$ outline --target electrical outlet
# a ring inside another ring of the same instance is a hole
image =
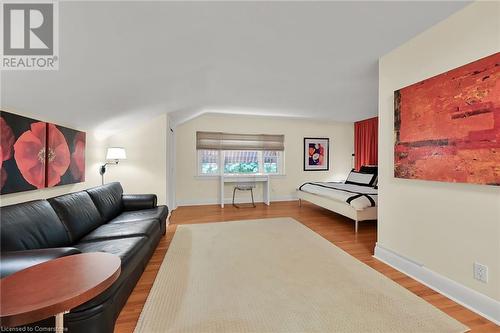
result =
[[[477,262],[474,262],[474,277],[475,279],[485,283],[489,282],[488,281],[488,267],[485,265],[481,264]]]

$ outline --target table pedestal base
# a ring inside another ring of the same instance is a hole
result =
[[[55,331],[56,333],[60,333],[65,332],[64,325],[64,314],[69,313],[69,311],[64,311],[66,312],[58,313],[55,317]]]

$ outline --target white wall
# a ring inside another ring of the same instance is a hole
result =
[[[397,179],[393,177],[394,112],[393,103],[393,92],[398,89],[500,51],[500,2],[477,2],[445,20],[381,58],[379,65],[379,189],[378,244],[423,265],[433,271],[497,300],[500,300],[500,187]],[[487,265],[489,269],[489,283],[483,283],[473,279],[473,261]]]
[[[159,204],[167,204],[167,169],[168,125],[168,120],[165,114],[120,132],[110,137],[107,142],[108,146],[117,146],[126,148],[127,159],[121,162],[116,166],[112,165],[108,167],[105,176],[105,182],[118,181],[122,184],[125,193],[153,193],[157,195]]]
[[[271,179],[271,200],[289,200],[295,198],[295,190],[297,186],[306,181],[320,181],[345,179],[352,166],[353,140],[353,123],[345,123],[271,117],[243,116],[212,114],[206,114],[178,126],[175,131],[176,149],[176,199],[178,205],[217,203],[219,199],[218,178],[203,178],[197,176],[196,131],[215,131],[237,133],[285,134],[285,176],[276,176]],[[303,172],[303,137],[330,137],[330,171]],[[255,192],[257,201],[262,201],[262,191],[258,188]],[[230,200],[232,193],[227,184],[226,200]],[[248,197],[249,193],[238,193],[239,197]]]
[[[99,185],[101,184],[101,179],[98,170],[105,156],[106,148],[106,143],[94,137],[91,132],[86,132],[86,178],[85,182],[74,184],[58,186],[51,188],[42,189],[22,192],[2,195],[0,197],[0,206],[8,205],[27,201],[47,198],[77,191]]]

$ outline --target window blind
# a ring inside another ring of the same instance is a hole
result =
[[[278,151],[284,151],[284,135],[249,134],[236,134],[216,132],[202,132],[200,131],[196,133],[196,147],[198,150],[202,149],[225,150],[255,150]]]

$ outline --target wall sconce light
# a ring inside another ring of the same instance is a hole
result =
[[[116,165],[118,164],[120,160],[122,160],[126,159],[126,152],[125,148],[119,147],[109,147],[111,148],[107,148],[106,161],[101,167],[100,166],[99,172],[101,176],[102,183],[104,186],[104,175],[106,171],[106,166],[109,165]]]

